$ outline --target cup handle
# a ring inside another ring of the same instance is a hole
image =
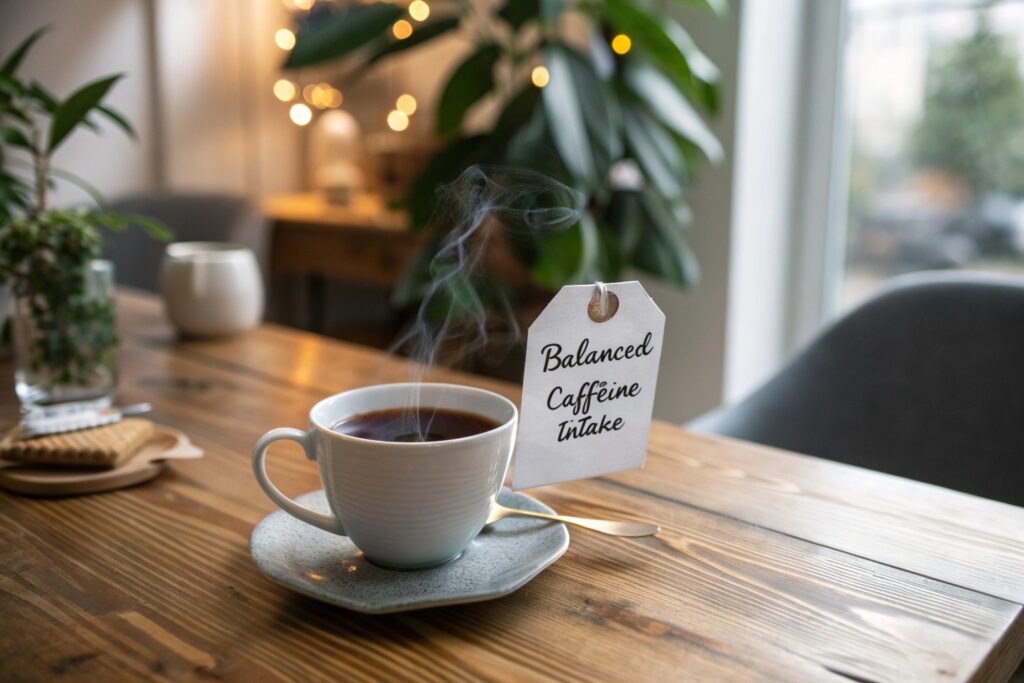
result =
[[[301,444],[309,460],[316,461],[316,456],[314,451],[310,433],[292,428],[276,428],[263,435],[255,444],[252,455],[254,473],[257,481],[268,497],[282,509],[302,521],[334,534],[347,535],[342,523],[332,514],[324,514],[299,504],[282,493],[270,480],[266,470],[265,459],[267,449],[271,443],[281,440],[293,440]]]

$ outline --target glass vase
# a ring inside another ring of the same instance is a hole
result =
[[[83,272],[84,283],[75,295],[56,301],[39,293],[25,293],[14,298],[11,325],[14,352],[16,393],[24,410],[60,404],[67,407],[103,407],[111,405],[117,382],[116,349],[116,331],[113,263],[105,260],[92,260]]]

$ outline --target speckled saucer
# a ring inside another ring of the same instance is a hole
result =
[[[255,527],[250,540],[251,553],[259,569],[279,583],[314,598],[364,613],[384,613],[492,599],[506,595],[520,588],[560,557],[568,549],[569,535],[563,524],[525,518],[508,518],[484,529],[458,559],[434,568],[412,571],[394,571],[381,568],[367,561],[348,538],[335,535],[309,525],[282,511],[276,511],[265,518]],[[524,493],[502,490],[498,499],[501,505],[551,513],[550,508]],[[298,497],[299,503],[322,512],[329,510],[322,490]]]

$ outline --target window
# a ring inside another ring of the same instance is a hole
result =
[[[1024,274],[1024,3],[1017,0],[848,0],[843,88],[840,139],[848,141],[848,153],[840,156],[836,177],[845,178],[847,204],[832,229],[845,233],[845,255],[833,279],[833,313],[848,309],[871,295],[889,277],[914,270],[956,268]]]

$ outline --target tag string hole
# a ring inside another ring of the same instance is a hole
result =
[[[615,293],[610,291],[605,290],[606,294],[606,301],[602,307],[601,295],[600,291],[596,290],[588,305],[588,314],[591,320],[597,323],[602,323],[608,321],[617,313],[619,306],[619,300]]]

